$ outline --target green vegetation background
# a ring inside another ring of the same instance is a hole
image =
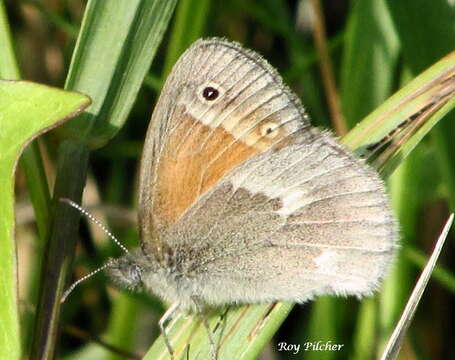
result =
[[[275,66],[304,103],[315,125],[330,128],[332,119],[320,74],[321,54],[314,41],[314,29],[310,9],[314,1],[286,1],[282,0],[242,1],[183,0],[164,2],[149,0],[103,0],[85,2],[81,0],[0,1],[3,8],[2,22],[10,26],[12,47],[8,52],[16,55],[22,78],[87,93],[94,101],[90,112],[39,140],[34,146],[41,149],[47,180],[51,187],[62,168],[58,164],[64,153],[70,154],[72,145],[60,146],[61,139],[75,138],[86,146],[86,152],[76,161],[87,162],[88,172],[83,204],[91,209],[130,249],[138,243],[135,225],[137,171],[145,132],[162,83],[179,55],[195,40],[201,37],[219,36],[234,40],[259,52]],[[391,176],[388,183],[392,203],[400,223],[402,245],[396,265],[381,291],[371,298],[363,300],[322,297],[313,302],[294,308],[260,355],[264,359],[372,359],[378,356],[396,321],[449,211],[454,211],[455,195],[454,114],[450,113],[438,124]],[[455,48],[455,4],[442,0],[403,2],[388,0],[360,0],[356,1],[325,1],[323,5],[328,47],[339,95],[340,109],[349,129],[409,81]],[[62,306],[61,335],[57,341],[57,359],[123,359],[128,355],[112,351],[100,341],[141,357],[147,352],[159,332],[156,325],[165,307],[157,300],[140,294],[120,293],[101,274],[82,284]],[[48,267],[42,267],[49,229],[46,225],[49,203],[34,215],[30,201],[32,185],[40,189],[43,174],[25,178],[26,164],[21,164],[16,177],[17,238],[22,351],[26,354],[40,347],[33,332],[41,274],[52,272],[53,258],[47,260]],[[427,290],[404,344],[402,355],[409,359],[447,359],[455,357],[453,342],[455,311],[454,302],[455,280],[451,271],[454,265],[453,236],[449,235],[436,275]],[[122,254],[93,225],[83,222],[75,253],[74,268],[67,265],[76,280],[108,259]],[[327,340],[345,345],[341,352],[301,352],[296,355],[277,351],[277,342],[298,343]],[[82,50],[95,42],[106,47],[102,58]],[[9,65],[1,64],[1,78],[19,78],[19,70],[12,77],[5,70]],[[110,31],[94,32],[100,24],[109,24]],[[67,165],[65,182],[71,181],[71,166]],[[122,26],[129,29],[124,38],[119,35]],[[76,43],[83,20],[85,32]],[[149,25],[149,33],[140,33],[144,23]],[[99,18],[96,14],[110,14],[112,18]],[[92,11],[83,18],[86,7]],[[72,57],[76,48],[79,52],[77,58]],[[155,49],[157,53],[148,71]],[[5,61],[7,51],[0,54]]]

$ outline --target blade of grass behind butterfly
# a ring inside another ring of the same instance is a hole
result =
[[[165,79],[178,58],[183,52],[187,48],[195,41],[203,36],[205,28],[212,4],[209,0],[181,0],[178,5],[171,29],[172,29],[164,63],[161,77],[151,74],[147,75],[144,81],[145,84],[159,93]]]
[[[392,190],[392,195],[399,205],[398,214],[402,232],[402,241],[403,247],[400,253],[399,260],[395,265],[406,264],[409,270],[411,265],[406,251],[410,246],[409,240],[419,238],[416,221],[418,211],[422,210],[431,195],[436,196],[437,189],[441,189],[441,183],[448,194],[452,209],[455,203],[455,165],[451,153],[453,154],[452,135],[455,130],[453,126],[455,113],[451,113],[432,130],[431,143],[424,144],[427,151],[415,151],[393,177],[393,184],[399,186],[400,192]],[[401,2],[387,1],[402,47],[403,61],[409,73],[417,74],[434,62],[453,50],[455,43],[455,30],[453,26],[453,9],[446,0],[437,0],[430,2],[418,0],[404,6]],[[386,282],[381,298],[380,349],[384,346],[404,306],[403,302],[396,302],[397,283],[401,283],[405,268],[395,266],[395,270]],[[431,227],[430,223],[435,220],[433,215],[428,214],[423,220],[425,228]],[[444,343],[443,332],[434,336]],[[416,117],[415,122],[425,121],[423,113],[420,119]],[[434,167],[439,164],[439,171]],[[421,155],[418,159],[414,155]],[[422,229],[422,223],[418,229]],[[408,295],[401,300],[407,299]]]
[[[388,100],[383,106],[391,105],[389,114],[393,115],[389,119],[398,119],[413,109],[417,110],[415,118],[407,123],[398,137],[393,139],[389,145],[376,160],[375,164],[386,174],[390,174],[398,163],[402,164],[398,172],[392,175],[391,191],[394,208],[402,225],[401,230],[402,237],[401,242],[404,246],[409,245],[409,239],[415,238],[415,217],[419,208],[419,204],[423,203],[425,190],[429,185],[427,180],[422,179],[425,169],[421,164],[424,159],[420,155],[418,160],[414,159],[423,151],[417,151],[407,160],[403,162],[403,158],[407,156],[415,147],[426,133],[454,106],[454,85],[453,80],[454,60],[452,56],[441,61],[412,82],[418,87],[412,92],[404,95],[405,101],[393,105],[394,97]],[[381,295],[381,306],[379,327],[380,331],[380,343],[386,340],[407,297],[405,288],[411,286],[409,279],[409,266],[400,252],[398,261],[394,263],[394,270],[385,281]],[[420,83],[421,80],[429,75],[427,84]],[[419,191],[412,192],[417,186]],[[423,186],[418,187],[419,181]],[[412,89],[412,85],[405,88]],[[439,69],[438,65],[443,65]]]
[[[423,0],[418,0],[408,4],[388,0],[387,2],[397,27],[399,35],[403,44],[403,56],[408,67],[415,75],[437,59],[452,51],[455,46],[455,30],[452,25],[454,21],[454,6],[444,0],[437,0],[430,2]],[[455,114],[452,114],[435,129],[432,136],[439,154],[437,158],[448,192],[451,208],[455,210],[455,157],[453,156],[455,149],[452,135],[455,130]]]
[[[403,253],[402,249],[416,241],[417,237],[416,227],[418,219],[419,211],[428,198],[428,194],[434,189],[434,185],[438,178],[434,174],[430,177],[431,181],[425,178],[427,169],[425,166],[429,160],[428,155],[427,144],[420,143],[400,165],[389,178],[388,185],[391,203],[394,213],[398,220],[400,233],[400,249],[390,271],[383,284],[379,296],[379,301],[376,308],[377,320],[375,335],[375,344],[381,349],[382,336],[390,333],[409,295],[413,280],[412,274],[413,266],[408,262]]]
[[[134,47],[127,52],[130,63],[129,65],[137,74],[135,80],[140,80],[148,69],[152,58],[158,43],[161,39],[162,33],[168,23],[174,7],[177,2],[173,0],[165,4],[161,2],[147,0],[142,2],[141,7],[146,7],[146,11],[142,10],[138,11],[140,18],[134,21],[142,26],[133,30],[137,33],[131,41],[132,45],[144,43],[141,37],[146,40],[144,46]],[[137,326],[141,316],[141,311],[144,311],[143,306],[138,306],[137,302],[124,294],[119,294],[115,299],[106,332],[102,337],[105,341],[122,349],[132,349],[134,346],[136,333],[133,329]],[[123,357],[104,349],[99,353],[99,358],[108,359],[118,359]],[[124,187],[118,186],[118,180],[122,177],[112,176],[107,187],[111,190],[114,188],[118,189]],[[122,167],[123,161],[116,161],[112,170],[114,172],[122,171],[125,175],[127,172]],[[107,190],[107,202],[117,203],[115,191]],[[123,237],[126,241],[131,238],[130,234]],[[115,5],[112,10],[117,11]],[[137,81],[136,86],[140,85]],[[146,311],[150,312],[150,308]]]
[[[430,3],[418,0],[408,6],[392,1],[388,1],[389,6],[403,43],[403,55],[410,70],[415,74],[439,57],[451,51],[455,45],[455,29],[451,26],[453,22],[453,12],[454,6],[443,0],[437,0]],[[455,161],[454,157],[455,149],[452,139],[455,128],[454,124],[455,113],[453,112],[432,131],[432,138],[436,151],[435,159],[438,163],[452,211],[455,207]],[[422,24],[418,28],[414,27],[416,23]]]
[[[399,51],[399,45],[396,33],[388,10],[383,1],[375,1],[369,2],[362,1],[353,3],[349,16],[344,38],[343,56],[341,64],[340,97],[344,115],[350,127],[383,102],[391,93],[395,77]],[[318,316],[312,316],[308,329],[333,326],[338,325],[337,337],[322,335],[318,330],[309,340],[333,341],[345,344],[345,352],[347,347],[352,348],[353,358],[363,359],[372,357],[374,353],[374,341],[376,322],[376,298],[363,299],[360,303],[350,304],[344,299],[331,298],[321,303],[328,307],[330,302],[337,305],[336,311],[318,311],[324,313],[333,313],[333,318],[321,325]],[[357,324],[354,339],[341,330],[350,327],[349,321],[355,320]],[[340,354],[333,351],[323,355],[327,358],[337,358]],[[358,312],[356,318],[349,310],[357,304]],[[310,352],[304,357],[317,358],[319,352]],[[317,299],[312,307],[319,307],[321,302]]]
[[[239,0],[232,1],[238,9],[252,17],[256,21],[276,36],[285,40],[284,46],[289,53],[290,60],[288,70],[291,72],[282,74],[289,85],[294,88],[299,87],[303,88],[302,98],[306,108],[312,115],[313,119],[315,125],[323,125],[328,126],[330,122],[324,123],[324,120],[328,119],[326,106],[323,100],[319,95],[321,91],[319,79],[311,67],[317,66],[317,54],[310,40],[306,37],[298,34],[295,29],[294,19],[289,8],[289,4],[283,1],[268,0],[260,3],[250,2]],[[245,32],[237,32],[231,31],[236,37],[241,39]]]
[[[192,44],[195,41],[202,36],[209,13],[211,4],[210,0],[181,0],[177,6],[176,13],[172,27],[172,30],[169,44],[167,48],[166,56],[162,76],[166,78],[172,67],[184,50]]]
[[[443,230],[436,243],[434,250],[417,283],[415,286],[413,291],[398,323],[392,335],[389,340],[386,348],[381,357],[382,360],[393,360],[397,358],[405,335],[412,320],[425,288],[430,278],[432,272],[452,224],[454,216],[453,212],[445,225]]]
[[[418,208],[417,202],[422,203],[424,193],[423,189],[429,184],[426,179],[423,187],[419,187],[419,191],[409,194],[417,185],[423,174],[424,170],[420,164],[424,160],[420,157],[416,164],[403,160],[420,141],[425,134],[436,124],[438,120],[454,106],[454,87],[453,80],[444,81],[453,77],[454,61],[453,57],[441,61],[411,83],[417,85],[416,91],[407,94],[403,91],[405,101],[396,103],[398,106],[394,108],[394,97],[388,100],[383,106],[391,105],[390,118],[397,120],[400,116],[393,115],[403,110],[401,116],[412,109],[424,109],[419,116],[405,126],[401,139],[393,140],[380,156],[376,160],[376,165],[388,175],[396,167],[398,162],[403,164],[397,173],[393,175],[391,185],[393,203],[402,224],[402,243],[407,244],[408,239],[414,238],[415,230],[415,215]],[[406,298],[403,294],[406,290],[406,270],[409,266],[402,267],[407,263],[402,261],[397,261],[394,265],[394,270],[384,284],[381,294],[381,301],[380,324],[381,334],[388,337],[390,329],[403,305]],[[427,85],[420,82],[425,76],[429,76]],[[410,157],[414,159],[416,155],[423,152],[418,152]],[[412,84],[404,89],[412,89]],[[399,260],[403,259],[400,253]],[[404,204],[405,201],[405,207],[399,206]],[[442,68],[437,67],[442,64]]]
[[[123,125],[134,102],[140,86],[153,58],[167,25],[175,5],[176,1],[161,2],[156,0],[136,0],[126,3],[115,3],[92,0],[89,1],[65,86],[69,88],[76,88],[80,91],[86,92],[95,99],[89,113],[84,114],[89,120],[85,122],[77,121],[70,122],[62,128],[62,135],[79,139],[93,148],[101,147],[114,136]]]
[[[416,217],[428,194],[437,188],[434,183],[438,177],[434,174],[425,174],[427,168],[424,164],[425,160],[424,156],[427,152],[414,150],[410,157],[404,160],[400,159],[401,165],[391,178],[390,187],[393,206],[400,223],[401,245],[405,247],[410,245],[410,240],[416,239]],[[391,272],[384,283],[381,293],[379,331],[379,348],[383,348],[381,343],[386,341],[407,298],[411,284],[410,279],[410,272],[411,268],[404,252],[400,252]],[[401,152],[407,156],[429,129],[448,111],[455,105],[453,98],[444,104],[447,99],[442,99],[442,111],[438,111],[437,106],[433,107],[433,113],[428,113],[426,117],[417,118],[414,123],[409,123],[405,130],[404,138],[411,138],[407,146],[401,148],[393,143],[381,154],[380,161],[390,155],[388,174],[395,167]]]
[[[387,146],[375,163],[379,171],[385,176],[389,175],[399,164],[415,147],[437,122],[455,106],[455,51],[439,61],[414,79],[407,85],[396,93],[369,115],[343,138],[343,142],[352,148],[359,154],[367,154],[369,147],[377,143],[402,124],[409,121],[409,126],[404,127],[413,131],[404,131],[405,136]],[[418,126],[415,125],[416,119]]]
[[[409,154],[423,137],[442,117],[446,113],[455,106],[454,98],[448,101],[447,88],[444,80],[451,76],[455,68],[455,56],[448,56],[435,64],[386,101],[368,116],[352,130],[342,140],[346,146],[361,153],[365,152],[366,147],[380,140],[401,123],[430,104],[443,102],[442,108],[432,107],[427,114],[425,121],[414,133],[409,135],[387,158],[383,158],[376,165],[388,175]],[[233,310],[224,322],[224,335],[221,341],[220,352],[225,348],[229,349],[231,354],[239,354],[238,359],[254,359],[260,352],[263,346],[272,336],[281,323],[290,311],[291,305],[279,303],[270,312],[266,311],[270,305],[263,305],[244,307]],[[178,354],[184,354],[185,345],[190,342],[190,354],[198,354],[202,358],[210,356],[205,330],[197,318],[185,318],[180,314],[168,327],[170,338]],[[145,359],[155,359],[158,355],[164,358],[169,358],[161,337],[152,347],[146,355]],[[219,316],[212,316],[210,320],[212,328],[219,322]],[[249,335],[238,338],[235,335],[240,333]],[[246,327],[251,330],[244,331]],[[252,327],[252,322],[257,325]],[[200,348],[198,344],[205,348]]]
[[[84,181],[79,181],[75,190],[74,185],[75,180],[85,178],[87,166],[88,156],[73,157],[76,152],[88,155],[91,148],[103,145],[121,128],[135,100],[139,88],[152,60],[175,5],[176,1],[138,0],[123,2],[110,2],[91,0],[87,5],[80,34],[74,52],[66,86],[89,94],[94,101],[90,111],[69,124],[59,133],[63,136],[72,138],[72,142],[64,142],[59,151],[59,163],[62,167],[58,169],[57,181],[55,187],[54,200],[63,197],[71,197],[68,193],[70,186],[77,197],[73,199],[79,203]],[[47,263],[43,273],[52,275],[43,278],[42,294],[39,306],[34,340],[31,353],[33,358],[51,358],[54,352],[59,314],[59,300],[74,250],[75,227],[71,225],[77,223],[80,214],[60,210],[54,213],[54,226],[49,242],[49,250],[47,256],[54,260]],[[59,246],[53,246],[65,240],[64,252]],[[65,164],[61,159],[72,159],[70,164]],[[117,337],[113,342],[122,340]]]

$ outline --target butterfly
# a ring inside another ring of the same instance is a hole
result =
[[[391,211],[383,183],[376,172],[337,142],[334,137],[311,126],[308,116],[298,98],[283,83],[277,71],[258,54],[226,40],[215,38],[195,42],[180,58],[169,75],[156,105],[146,137],[141,161],[139,199],[139,226],[141,247],[109,263],[108,272],[116,283],[130,289],[142,289],[174,304],[160,322],[164,333],[164,322],[179,309],[200,312],[207,307],[281,301],[303,302],[323,294],[365,296],[377,289],[394,257],[397,240],[397,226]],[[170,353],[173,347],[165,337]]]

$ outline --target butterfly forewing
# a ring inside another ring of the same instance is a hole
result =
[[[305,113],[298,101],[282,83],[276,71],[257,55],[233,43],[217,40],[197,42],[182,56],[173,69],[165,85],[153,115],[144,148],[151,151],[144,151],[141,167],[140,186],[140,225],[143,248],[161,258],[164,245],[161,234],[174,224],[177,219],[224,176],[238,165],[262,152],[292,144],[298,134],[304,136],[302,130],[309,126]]]

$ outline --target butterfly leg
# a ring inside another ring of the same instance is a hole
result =
[[[165,326],[168,321],[172,319],[175,314],[178,311],[180,303],[176,302],[171,305],[171,306],[160,319],[158,324],[165,343],[168,350],[170,354],[172,359],[174,359],[174,352],[169,340],[169,339],[166,333]]]
[[[216,342],[214,341],[213,334],[210,328],[207,316],[204,312],[202,307],[197,297],[193,296],[192,299],[198,313],[198,314],[201,318],[203,324],[207,331],[209,343],[210,343],[210,348],[212,360],[216,360],[217,358],[217,353],[218,351]]]

